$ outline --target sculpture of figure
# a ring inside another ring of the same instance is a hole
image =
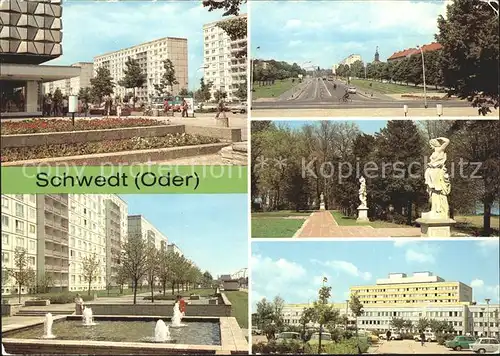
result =
[[[367,199],[366,194],[367,196],[366,189],[366,181],[364,177],[362,175],[359,179],[360,185],[359,194],[359,198],[361,202],[360,207],[367,207]]]
[[[324,203],[324,196],[322,192],[320,195],[320,203]]]
[[[425,173],[425,182],[431,205],[431,216],[437,217],[448,218],[449,216],[449,209],[447,197],[451,190],[450,178],[445,166],[447,158],[445,151],[450,142],[448,138],[440,137],[435,139],[430,139],[429,144],[434,150],[430,157]]]

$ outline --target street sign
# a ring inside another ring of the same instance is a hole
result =
[[[68,112],[70,113],[74,113],[78,112],[78,96],[74,95],[70,95],[68,98]]]

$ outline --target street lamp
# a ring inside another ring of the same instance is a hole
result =
[[[252,93],[253,91],[253,83],[254,73],[255,59],[251,58],[250,63],[250,67],[251,71],[250,76],[250,87]],[[260,46],[257,46],[255,51],[260,50]]]
[[[490,319],[489,304],[491,300],[490,298],[485,298],[485,300],[487,304],[487,336],[490,337]]]
[[[423,79],[424,97],[424,107],[427,108],[427,102],[426,87],[425,68],[424,55],[422,47],[421,47],[417,45],[417,49],[420,50],[422,61]]]

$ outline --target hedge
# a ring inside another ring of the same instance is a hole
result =
[[[51,304],[63,304],[74,303],[75,298],[77,293],[63,292],[64,293],[50,294],[45,294],[39,295],[34,299],[37,300],[49,300]],[[93,293],[92,295],[82,294],[80,294],[80,295],[84,302],[93,301],[94,299]]]

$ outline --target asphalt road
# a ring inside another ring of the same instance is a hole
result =
[[[320,78],[314,78],[305,83],[297,85],[294,89],[281,96],[274,101],[252,102],[252,110],[267,109],[277,109],[282,108],[286,109],[301,108],[325,108],[329,107],[342,108],[400,108],[406,104],[410,108],[415,108],[424,107],[423,100],[410,99],[407,101],[394,99],[385,95],[376,93],[372,96],[358,93],[349,95],[349,101],[345,102],[341,100],[348,86],[340,81],[331,81]],[[433,100],[428,100],[428,107],[433,107],[442,102],[444,107],[469,107],[470,103],[463,101],[456,101],[452,100],[444,102]],[[333,87],[336,83],[336,89]]]

